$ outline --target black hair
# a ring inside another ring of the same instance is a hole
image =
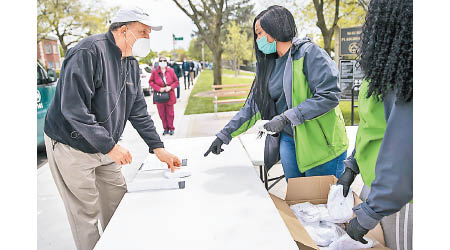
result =
[[[383,100],[386,94],[391,91],[396,91],[397,102],[408,102],[412,100],[413,96],[413,0],[377,0],[370,2],[365,22],[362,29],[361,38],[361,42],[359,52],[359,63],[366,79],[369,81],[368,97],[373,96],[379,100]]]
[[[289,10],[281,6],[273,5],[260,13],[256,16],[253,22],[254,44],[255,53],[257,61],[257,73],[252,85],[251,91],[247,100],[249,99],[250,95],[254,95],[249,104],[254,109],[256,104],[263,120],[264,119],[271,119],[275,114],[275,103],[271,100],[268,89],[269,80],[272,72],[275,66],[275,59],[279,57],[277,53],[265,54],[258,49],[257,42],[257,35],[255,32],[255,23],[259,20],[262,29],[277,41],[285,42],[290,41],[297,35],[297,31],[294,19]]]
[[[112,31],[110,32],[114,31],[119,28],[123,26],[123,25],[127,25],[132,23],[135,21],[132,21],[128,22],[116,22],[111,24],[109,28],[109,31]]]

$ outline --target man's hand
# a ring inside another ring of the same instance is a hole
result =
[[[223,145],[223,141],[220,138],[216,137],[216,138],[211,145],[207,151],[204,155],[205,158],[210,152],[211,152],[218,155],[219,154],[224,151],[221,147]]]
[[[367,241],[362,237],[367,234],[369,230],[366,229],[361,226],[357,220],[357,216],[350,221],[350,222],[347,229],[347,233],[351,238],[364,244],[367,244]]]
[[[349,190],[349,189],[355,178],[357,174],[350,168],[348,167],[346,167],[343,173],[336,184],[344,186],[343,187],[343,193],[344,197],[347,197]]]
[[[288,118],[283,114],[281,114],[274,117],[274,118],[265,124],[264,125],[264,129],[271,132],[277,133],[281,132],[284,128],[289,122]]]
[[[171,172],[172,172],[176,171],[174,170],[181,166],[181,162],[178,157],[168,152],[163,148],[156,148],[158,149],[154,149],[153,151],[157,157],[161,162],[165,162],[171,170]]]
[[[113,148],[107,155],[113,160],[117,163],[121,165],[130,164],[132,161],[132,157],[129,151],[125,148],[117,144],[116,144]]]

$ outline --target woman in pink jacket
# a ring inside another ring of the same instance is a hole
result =
[[[174,117],[174,104],[176,103],[176,99],[174,91],[179,84],[178,79],[173,69],[167,66],[167,59],[164,57],[159,57],[159,66],[155,69],[152,72],[149,82],[154,91],[159,92],[169,92],[170,100],[166,103],[156,103],[159,115],[162,121],[164,129],[163,135],[169,134],[173,135],[175,129],[173,125]]]

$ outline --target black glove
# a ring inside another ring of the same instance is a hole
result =
[[[282,114],[275,116],[273,119],[266,123],[263,127],[268,131],[277,133],[281,132],[284,128],[289,122],[288,118],[283,114]]]
[[[369,230],[366,229],[361,226],[357,220],[357,219],[355,216],[350,222],[347,229],[347,233],[351,238],[364,244],[367,244],[367,241],[362,237],[367,234]]]
[[[343,173],[336,184],[344,186],[343,187],[343,193],[344,197],[347,197],[349,190],[349,189],[355,178],[357,174],[350,168],[348,167],[346,167]]]
[[[224,151],[221,147],[223,144],[224,143],[220,138],[216,137],[216,138],[211,145],[207,151],[204,155],[205,157],[211,152],[218,155],[219,154]]]

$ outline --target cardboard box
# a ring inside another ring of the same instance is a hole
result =
[[[337,180],[334,176],[316,176],[312,177],[302,177],[289,179],[285,201],[271,194],[271,197],[273,201],[296,243],[301,250],[319,250],[319,248],[312,239],[290,208],[290,205],[305,202],[310,202],[313,204],[326,204],[330,187],[332,184],[336,184]],[[380,243],[369,249],[383,250],[390,249],[384,246],[385,244],[383,233],[381,226],[379,224],[365,236]],[[357,195],[353,193],[356,205],[362,202]]]

